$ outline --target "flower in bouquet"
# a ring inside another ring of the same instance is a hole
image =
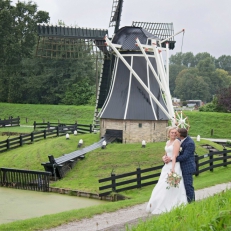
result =
[[[168,185],[166,188],[166,189],[170,189],[170,187],[175,187],[175,188],[177,187],[178,189],[181,180],[182,178],[181,176],[174,172],[172,172],[168,173],[168,175],[166,181]]]

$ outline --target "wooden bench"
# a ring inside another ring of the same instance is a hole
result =
[[[64,155],[57,158],[54,158],[53,154],[48,156],[49,162],[45,162],[40,164],[44,166],[45,171],[51,172],[51,176],[55,181],[58,177],[60,179],[64,177],[75,165],[79,159],[83,159],[85,158],[85,154],[89,152],[102,146],[102,142],[106,139],[104,138],[103,138],[98,142],[93,144],[80,150],[78,150],[68,154],[64,154]]]

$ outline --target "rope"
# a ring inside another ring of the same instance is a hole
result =
[[[185,30],[184,29],[182,39],[181,52],[182,54],[182,50],[184,37]]]

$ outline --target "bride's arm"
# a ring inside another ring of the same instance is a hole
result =
[[[167,157],[167,154],[165,150],[165,154],[162,158],[163,162],[165,162],[165,158]],[[167,145],[169,141],[167,141],[166,144]]]
[[[176,158],[179,154],[180,148],[180,141],[179,140],[175,140],[173,145],[173,149],[172,162],[172,172],[175,172],[175,168]]]

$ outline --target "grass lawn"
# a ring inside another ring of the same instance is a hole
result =
[[[163,164],[161,158],[164,153],[165,142],[160,142],[156,143],[148,143],[146,148],[141,148],[141,144],[122,144],[116,143],[108,145],[106,149],[97,149],[86,154],[86,158],[78,162],[72,171],[70,171],[64,179],[52,183],[51,186],[73,189],[90,192],[98,193],[99,184],[97,180],[110,176],[112,171],[116,174],[120,174],[133,171],[138,167],[142,169]],[[77,136],[71,135],[70,140],[66,140],[65,137],[49,138],[30,144],[23,145],[22,147],[4,152],[0,154],[0,167],[4,167],[35,170],[44,170],[40,163],[48,161],[48,154],[57,157],[76,150],[79,139],[83,139],[85,147],[97,142],[100,138],[98,134],[88,134],[82,135],[78,134]],[[76,210],[65,212],[59,214],[43,216],[43,217],[9,223],[5,225],[0,225],[0,230],[40,230],[48,228],[71,221],[93,216],[95,214],[112,211],[129,206],[145,202],[149,199],[153,186],[149,186],[139,189],[129,190],[121,193],[132,199],[110,203],[103,205],[95,206],[91,208]],[[32,126],[34,119],[41,123],[43,118],[44,120],[56,123],[59,118],[60,122],[69,123],[77,121],[88,125],[92,122],[94,107],[83,107],[54,105],[34,105],[0,104],[0,118],[12,116],[23,118],[21,124],[25,126],[24,119],[27,117]],[[192,112],[185,112],[191,121],[190,136],[196,136],[199,134],[203,137],[210,138],[227,138],[231,137],[229,124],[227,124],[230,114],[224,113],[217,113],[213,114],[202,112]],[[220,183],[229,182],[231,178],[230,170],[231,166],[216,168],[213,172],[207,171],[194,178],[194,183],[195,189],[199,189]],[[200,145],[207,144],[211,145],[217,149],[222,150],[222,146],[202,138],[200,142],[195,141],[196,145],[196,153],[200,156],[209,152]],[[7,128],[11,132],[15,131],[20,132],[32,132],[32,127],[22,127],[16,128]],[[214,135],[210,136],[211,129],[214,129]],[[0,132],[5,129],[1,128]]]

